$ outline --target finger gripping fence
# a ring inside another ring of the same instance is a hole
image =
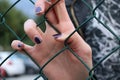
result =
[[[82,23],[78,24],[78,23],[75,16],[76,13],[74,13],[74,8],[73,8],[76,2],[76,0],[73,0],[73,4],[70,5],[72,6],[69,6],[71,10],[71,16],[75,25],[75,30],[69,35],[65,41],[65,47],[64,47],[53,56],[42,66],[38,66],[38,65],[26,51],[24,51],[35,63],[39,68],[39,72],[38,76],[35,77],[34,80],[38,80],[41,76],[42,78],[43,76],[44,80],[48,80],[48,78],[44,75],[42,71],[43,71],[43,70],[47,65],[48,64],[54,59],[62,53],[63,51],[68,50],[84,65],[89,72],[89,77],[85,80],[100,80],[93,77],[94,70],[101,64],[101,63],[105,61],[105,59],[108,59],[109,57],[109,56],[113,55],[116,51],[120,49],[120,46],[117,46],[106,55],[102,57],[101,58],[96,64],[95,63],[92,69],[90,69],[90,68],[81,57],[76,54],[69,46],[67,43],[66,43],[69,38],[76,32],[77,32],[82,36],[83,36],[81,32],[81,27],[82,29],[83,25],[87,24],[89,22],[94,19],[99,22],[102,26],[102,27],[106,28],[109,32],[111,32],[114,37],[119,41],[120,39],[118,35],[116,34],[115,33],[115,32],[110,29],[109,26],[102,22],[96,15],[96,11],[103,3],[104,5],[105,0],[98,0],[97,6],[93,8],[87,0],[81,0],[81,1],[91,12],[89,13],[91,13],[88,17],[87,15],[86,21],[85,19]],[[15,35],[13,36],[19,40],[24,41],[25,41],[25,37],[26,39],[27,37],[25,33],[23,37],[19,37],[9,24],[6,21],[6,17],[7,19],[6,15],[8,15],[12,8],[20,2],[24,1],[22,0],[18,0],[8,8],[4,13],[0,11],[0,29],[4,28],[10,31],[8,32],[13,35]],[[58,33],[60,33],[60,31],[56,29],[56,27],[52,24],[50,22],[46,17],[47,13],[61,0],[56,0],[56,1],[53,5],[49,7],[47,11],[46,10],[45,14],[42,15],[42,19],[40,21],[37,25],[38,26],[45,22],[45,21]],[[1,66],[3,65],[5,61],[17,52],[18,51],[13,51],[0,65]],[[28,0],[28,1],[31,2],[27,4],[31,5],[34,5],[34,1],[32,0]],[[5,78],[1,76],[0,80],[2,79],[5,80]],[[31,3],[32,3],[33,4],[29,4]]]

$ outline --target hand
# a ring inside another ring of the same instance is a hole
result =
[[[28,45],[20,41],[16,40],[13,41],[11,45],[15,50],[22,51],[23,49],[28,53],[29,53],[34,60],[41,66],[42,66],[54,55],[64,47],[64,42],[69,35],[75,30],[74,26],[71,21],[68,14],[65,6],[65,2],[64,0],[60,0],[47,14],[46,16],[49,21],[62,33],[60,34],[59,34],[50,26],[46,23],[46,30],[44,34],[40,29],[39,29],[34,21],[30,19],[26,21],[24,25],[24,29],[29,38],[36,44],[33,46]],[[48,64],[43,70],[43,71],[48,78],[50,80],[87,80],[85,79],[89,76],[88,73],[89,73],[82,63],[67,49],[63,52]],[[92,68],[92,53],[91,49],[87,43],[81,38],[77,32],[75,32],[68,40],[67,42],[72,50],[79,55],[90,68]],[[51,0],[51,2],[49,2],[45,0],[37,0],[35,6],[36,8],[35,12],[39,15],[43,14],[56,0]]]

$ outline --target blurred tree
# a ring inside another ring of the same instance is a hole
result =
[[[22,37],[24,33],[23,26],[24,23],[27,18],[22,12],[13,7],[4,17],[5,21],[5,23],[11,27],[15,32],[18,36]],[[2,25],[1,22],[1,16],[0,19],[0,44],[5,50],[9,48],[10,48],[11,41],[14,39],[18,39],[10,32],[11,31],[7,29],[6,26]],[[1,0],[0,3],[0,15],[3,15],[6,11],[8,9],[13,5],[9,4],[9,2],[5,0]]]
[[[43,16],[37,17],[36,18],[36,23],[38,24],[40,29],[44,32],[45,32],[46,28],[44,14]]]

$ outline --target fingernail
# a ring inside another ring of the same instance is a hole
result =
[[[62,35],[60,34],[54,34],[53,36],[55,39],[60,37]]]
[[[41,7],[36,7],[35,11],[36,13],[40,13],[40,11],[42,11]]]
[[[19,43],[18,46],[19,48],[23,46],[23,44]]]
[[[39,44],[43,41],[37,37],[35,37],[35,41],[38,45]]]

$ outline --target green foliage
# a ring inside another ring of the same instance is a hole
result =
[[[41,16],[36,18],[37,24],[39,24],[39,28],[44,32],[45,32],[46,28],[44,15]]]
[[[20,11],[15,8],[13,8],[4,16],[5,22],[5,23],[11,27],[15,32],[18,36],[22,37],[24,33],[23,26],[24,23],[27,19],[27,17]],[[0,25],[0,44],[3,48],[4,46],[4,49],[7,49],[7,47],[10,47],[10,44],[13,39],[18,39],[14,36],[13,35],[10,31],[10,30],[7,29],[5,25],[1,24]],[[3,15],[4,15],[4,14],[6,11],[7,10],[11,7],[11,3],[10,5],[9,2],[5,0],[1,0],[0,3],[0,14]],[[1,17],[0,19],[1,21]]]

